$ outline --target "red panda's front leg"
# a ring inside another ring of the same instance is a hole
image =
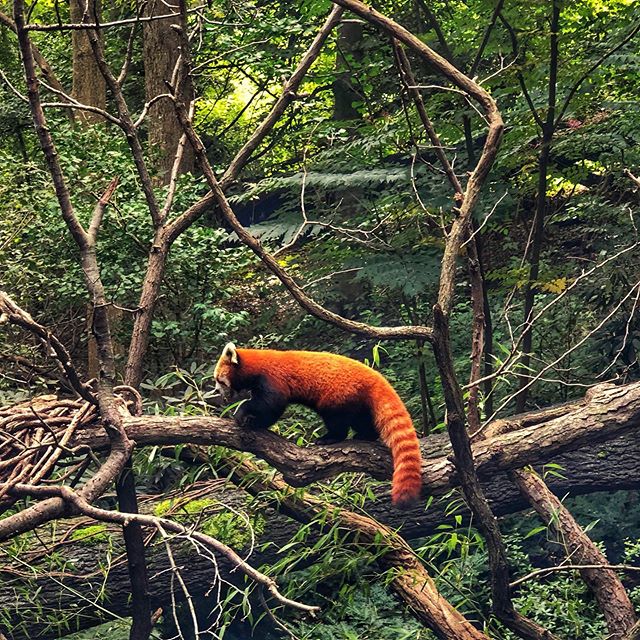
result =
[[[251,392],[251,399],[243,403],[239,408],[235,416],[236,423],[243,428],[258,429],[267,429],[277,422],[284,412],[288,403],[286,398],[282,394],[271,388],[267,384],[263,383],[256,386]]]

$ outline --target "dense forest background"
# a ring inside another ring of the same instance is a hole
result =
[[[464,446],[456,444],[455,407],[474,442],[502,434],[495,421],[568,402],[552,419],[572,414],[589,388],[607,383],[634,390],[640,375],[640,277],[638,215],[640,184],[640,10],[633,0],[376,1],[375,8],[405,28],[472,84],[459,84],[441,65],[356,10],[328,18],[330,1],[96,2],[39,0],[0,4],[0,287],[31,321],[0,305],[0,430],[16,434],[16,407],[97,393],[98,414],[108,427],[118,424],[105,399],[117,384],[140,390],[144,416],[212,418],[222,412],[214,393],[213,366],[227,340],[243,347],[322,350],[352,356],[383,372],[404,399],[426,447],[462,466]],[[147,439],[135,450],[128,476],[87,501],[102,509],[127,511],[126,494],[136,487],[142,513],[168,518],[220,540],[273,579],[289,598],[322,607],[315,619],[283,606],[269,607],[251,579],[194,567],[208,562],[201,548],[144,522],[150,588],[129,587],[132,552],[114,521],[108,525],[80,507],[18,536],[1,534],[0,631],[10,638],[106,637],[345,638],[637,638],[634,612],[640,605],[640,510],[633,440],[608,440],[637,425],[639,412],[629,399],[629,414],[617,413],[621,426],[548,450],[544,441],[515,470],[532,464],[558,495],[545,520],[508,492],[525,481],[511,475],[508,490],[494,484],[486,503],[468,492],[489,485],[501,453],[472,461],[467,482],[461,466],[409,516],[391,513],[385,472],[327,473],[307,490],[291,493],[254,445],[232,454],[222,440]],[[423,617],[397,583],[408,558],[389,560],[394,538],[368,537],[351,522],[329,515],[332,504],[398,529],[442,596],[471,626],[448,632]],[[17,483],[83,487],[100,468],[101,454],[75,451],[69,460],[60,454],[36,483],[37,464],[1,479],[0,504],[9,519],[43,496]],[[315,414],[292,406],[275,431],[297,445],[308,445],[323,429]],[[599,590],[602,565],[623,592],[608,610]],[[560,505],[573,517],[592,556],[573,547]],[[583,446],[595,456],[591,464],[560,457]],[[492,504],[501,516],[496,532],[481,505]],[[322,41],[299,78],[294,77],[320,33]],[[151,630],[130,623],[159,610]],[[494,100],[504,125],[496,126],[484,94]],[[305,517],[289,501],[306,494]],[[9,436],[3,435],[2,459],[12,460]],[[550,570],[514,585],[532,571],[560,566],[567,570]],[[596,566],[596,578],[574,569],[580,564]],[[511,576],[500,578],[501,548]],[[68,359],[82,383],[58,365]],[[535,621],[535,629],[521,622],[514,611]],[[51,335],[69,352],[62,358]],[[146,608],[135,609],[146,589]]]

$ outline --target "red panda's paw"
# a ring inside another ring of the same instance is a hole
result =
[[[238,413],[235,417],[235,421],[238,427],[246,429],[254,429],[259,428],[257,421],[256,416],[250,414],[242,413]]]

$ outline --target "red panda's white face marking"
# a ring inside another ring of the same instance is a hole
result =
[[[230,342],[224,347],[223,352],[217,363],[214,373],[214,377],[216,382],[215,391],[219,393],[225,400],[229,399],[233,391],[231,379],[234,366],[238,365],[239,361],[237,352],[234,344]]]

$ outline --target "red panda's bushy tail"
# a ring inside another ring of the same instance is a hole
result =
[[[402,401],[393,389],[389,386],[378,393],[375,404],[375,421],[381,438],[391,451],[393,460],[392,501],[395,507],[403,508],[418,500],[420,496],[422,483],[421,471],[422,463],[420,450],[417,435],[410,416]]]

